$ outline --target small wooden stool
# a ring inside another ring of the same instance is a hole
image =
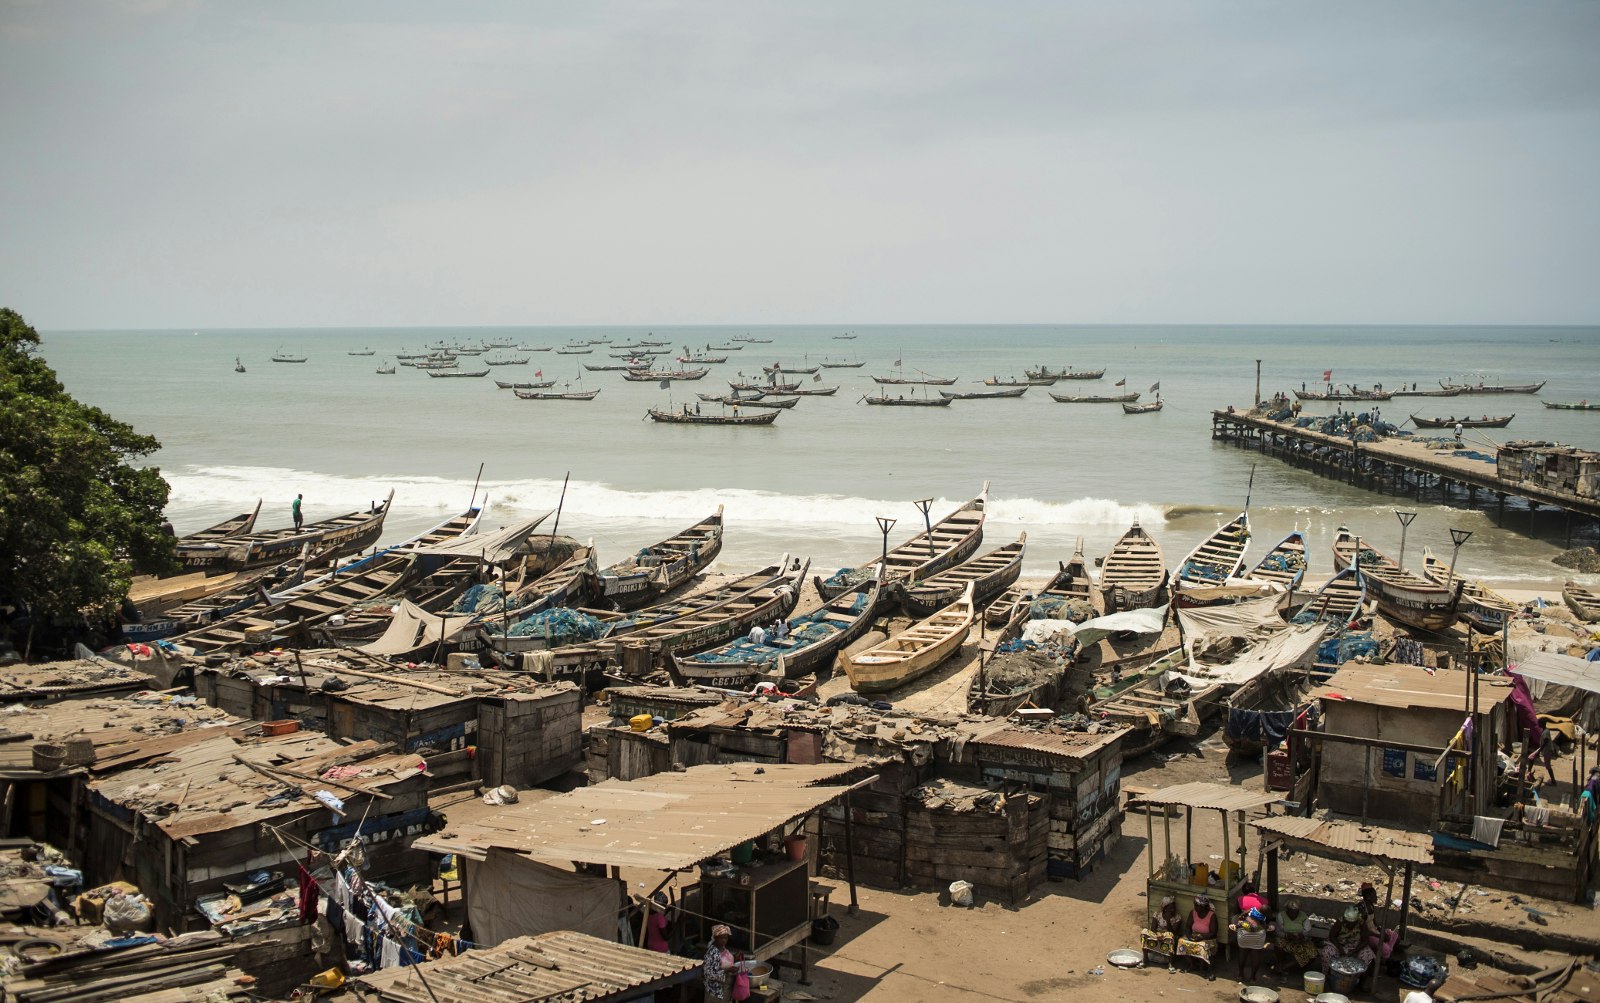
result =
[[[809,886],[811,903],[810,912],[810,918],[816,919],[830,914],[830,902],[832,887],[813,881]]]

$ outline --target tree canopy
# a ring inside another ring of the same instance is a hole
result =
[[[176,565],[172,538],[161,530],[169,489],[158,469],[133,463],[161,448],[157,440],[70,396],[38,352],[39,335],[16,311],[0,307],[0,555],[0,602],[21,603],[31,611],[35,624],[42,619],[112,612],[127,594],[133,574],[171,571]]]

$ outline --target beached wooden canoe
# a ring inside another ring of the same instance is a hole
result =
[[[908,615],[921,618],[930,616],[959,599],[970,585],[974,604],[980,608],[992,601],[1019,577],[1026,546],[1026,533],[1022,533],[1016,541],[1004,545],[978,558],[913,583],[902,583],[899,596],[901,606]]]
[[[1309,613],[1309,619],[1335,625],[1340,630],[1347,629],[1351,623],[1365,615],[1367,598],[1365,577],[1354,568],[1347,568],[1337,573],[1320,587],[1312,598],[1301,610],[1297,620]]]
[[[1247,513],[1241,513],[1208,536],[1183,560],[1173,578],[1174,589],[1213,587],[1226,584],[1227,580],[1238,576],[1250,535]]]
[[[356,511],[330,519],[303,525],[298,531],[292,527],[274,531],[231,536],[218,540],[178,546],[177,555],[185,572],[203,571],[209,573],[254,569],[282,563],[293,558],[308,544],[324,557],[331,558],[357,552],[374,543],[380,538],[393,495],[392,490],[386,500],[365,511]]]
[[[1112,548],[1102,563],[1100,586],[1104,609],[1108,613],[1152,607],[1160,603],[1168,578],[1161,549],[1155,540],[1135,521]]]
[[[723,538],[723,509],[720,505],[715,513],[683,531],[644,549],[626,560],[599,572],[600,593],[603,599],[623,610],[640,608],[687,582],[709,565],[720,551]]]
[[[969,636],[975,615],[970,583],[963,596],[949,606],[878,644],[854,654],[839,656],[840,665],[848,675],[854,691],[866,693],[886,692],[912,681],[935,668],[956,653]]]
[[[779,415],[779,411],[771,410],[755,414],[700,414],[687,411],[677,412],[662,411],[653,408],[648,410],[648,415],[651,420],[662,423],[698,425],[764,426],[773,424]]]
[[[1485,416],[1475,419],[1469,417],[1459,418],[1452,417],[1444,418],[1425,418],[1414,415],[1410,416],[1414,424],[1419,428],[1437,429],[1442,428],[1451,428],[1458,424],[1464,428],[1506,428],[1516,415],[1512,415],[1493,417]]]
[[[880,577],[876,577],[807,614],[795,616],[786,621],[786,635],[779,640],[770,633],[759,644],[745,636],[703,653],[674,656],[676,671],[687,683],[723,687],[741,687],[759,678],[800,678],[818,673],[833,664],[838,653],[865,634],[881,610],[883,593]]]
[[[1174,737],[1192,737],[1199,734],[1205,723],[1220,710],[1223,694],[1221,685],[1213,682],[1194,689],[1182,680],[1160,674],[1153,674],[1110,698],[1093,704],[1091,710],[1094,715],[1130,729],[1122,747],[1123,762],[1155,749]]]
[[[1435,556],[1429,547],[1424,547],[1424,574],[1428,579],[1452,592],[1459,583],[1462,590],[1457,614],[1481,633],[1500,634],[1508,619],[1517,609],[1515,604],[1479,581],[1466,579],[1459,575],[1452,575],[1449,564]]]
[[[1089,573],[1083,551],[1083,539],[1079,537],[1074,554],[1070,560],[1060,565],[1056,574],[1041,588],[1035,589],[1014,585],[984,610],[985,623],[991,628],[1004,628],[1018,621],[1022,613],[1040,600],[1057,604],[1078,600],[1088,604],[1097,616],[1102,612],[1098,592]]]
[[[136,602],[140,622],[121,625],[121,638],[126,643],[147,643],[179,634],[268,602],[273,592],[282,592],[302,583],[307,569],[314,559],[308,546],[297,559],[249,572],[215,576],[196,575],[161,581],[180,582],[192,577],[219,584],[214,590],[192,595],[188,600],[174,605],[148,601]]]
[[[506,618],[524,616],[547,609],[565,606],[583,606],[599,595],[600,591],[596,550],[592,538],[586,545],[575,549],[570,557],[543,575],[514,589],[505,604],[510,608]]]
[[[205,529],[181,537],[178,541],[178,548],[216,542],[222,540],[252,533],[262,504],[259,498],[253,510],[237,515]]]
[[[1257,754],[1267,745],[1278,746],[1297,715],[1310,704],[1309,694],[1314,684],[1310,673],[1299,667],[1284,667],[1264,671],[1250,679],[1225,700],[1226,718],[1223,731],[1223,741],[1232,752],[1243,754]]]
[[[1069,395],[1052,393],[1050,395],[1053,400],[1059,403],[1078,404],[1127,403],[1136,402],[1142,394],[1137,392],[1108,395]]]
[[[1562,594],[1564,602],[1577,617],[1588,622],[1600,622],[1600,593],[1573,580],[1567,580],[1564,584]]]
[[[1246,577],[1258,580],[1277,583],[1291,592],[1300,587],[1308,568],[1307,538],[1304,532],[1294,529],[1269,551],[1248,573]]]
[[[1458,616],[1456,598],[1452,591],[1410,571],[1401,571],[1398,565],[1362,540],[1358,556],[1357,539],[1348,528],[1340,526],[1337,531],[1333,545],[1334,567],[1339,570],[1358,566],[1368,590],[1383,614],[1406,625],[1429,631],[1441,631],[1452,625]]]
[[[978,496],[960,506],[931,527],[931,533],[924,531],[889,551],[886,563],[882,557],[876,557],[861,567],[841,569],[827,579],[817,576],[815,583],[818,593],[826,600],[856,589],[862,583],[875,577],[880,563],[885,567],[885,584],[900,581],[920,581],[962,562],[975,553],[982,540],[989,485],[986,480]]]

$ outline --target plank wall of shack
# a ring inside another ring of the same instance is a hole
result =
[[[560,690],[479,698],[478,755],[479,775],[486,786],[510,785],[529,788],[579,768],[583,764],[582,693],[577,687],[564,687]]]
[[[823,875],[842,879],[849,874],[848,849],[853,841],[855,878],[859,882],[876,887],[897,888],[908,884],[907,833],[908,794],[933,776],[933,765],[930,757],[915,756],[908,749],[901,755],[873,765],[877,781],[865,788],[852,792],[847,800],[852,832],[847,835],[845,828],[846,799],[826,806],[819,814],[822,823],[818,859]],[[896,750],[868,741],[857,742],[855,753],[862,759],[893,756]]]
[[[921,797],[924,792],[935,794],[931,788],[921,788],[906,799],[906,883],[917,886],[942,886],[961,879],[972,883],[980,895],[1016,903],[1045,880],[1050,796],[1025,793],[1002,796],[993,807],[957,806]],[[984,793],[984,788],[965,788],[973,795]],[[946,793],[949,788],[941,785],[937,793]]]
[[[87,887],[124,879],[136,885],[152,900],[157,928],[182,931],[205,929],[209,922],[193,908],[197,899],[223,890],[224,883],[236,883],[255,870],[281,871],[290,878],[306,856],[305,843],[332,854],[356,837],[357,825],[368,858],[363,872],[368,879],[404,887],[429,881],[429,857],[410,848],[412,838],[432,829],[426,774],[384,786],[385,799],[356,795],[346,796],[343,816],[324,808],[291,811],[270,820],[281,841],[267,827],[254,821],[180,837],[171,836],[149,819],[91,791],[88,795],[82,861]]]

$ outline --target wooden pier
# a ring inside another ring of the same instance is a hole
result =
[[[1371,490],[1471,508],[1492,502],[1498,524],[1503,524],[1507,498],[1524,501],[1531,514],[1544,507],[1565,512],[1567,544],[1570,548],[1576,516],[1579,530],[1600,520],[1600,498],[1590,498],[1525,482],[1502,479],[1495,462],[1455,455],[1456,448],[1442,449],[1408,437],[1362,442],[1231,409],[1213,411],[1212,438],[1261,452],[1328,477]],[[1460,449],[1488,453],[1494,448],[1463,443]]]

